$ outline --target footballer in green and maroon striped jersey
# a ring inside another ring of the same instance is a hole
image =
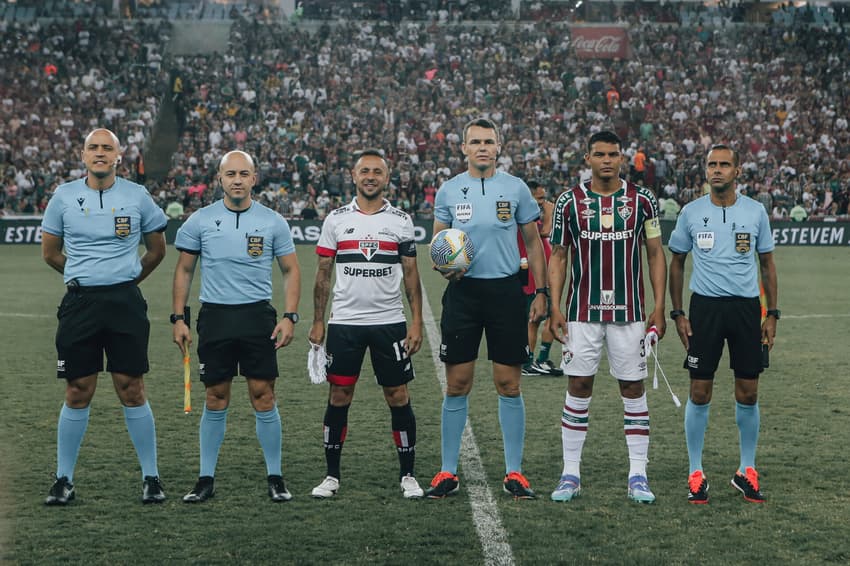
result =
[[[660,237],[658,205],[652,191],[621,179],[621,188],[609,196],[593,193],[590,181],[582,183],[563,193],[556,201],[551,238],[551,244],[572,248],[572,268],[566,306],[567,320],[583,322],[633,322],[645,320],[641,251],[644,238]]]

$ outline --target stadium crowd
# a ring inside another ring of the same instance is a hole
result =
[[[8,214],[31,214],[43,212],[49,196],[58,184],[81,177],[84,171],[79,154],[83,136],[95,126],[108,127],[117,133],[125,147],[120,174],[132,178],[136,176],[141,154],[150,136],[160,103],[163,48],[169,41],[170,25],[163,22],[134,22],[109,19],[98,22],[61,21],[18,23],[0,23],[0,54],[4,62],[0,69],[0,176],[3,186],[0,208]]]
[[[385,149],[394,166],[390,196],[393,203],[423,219],[431,218],[434,192],[443,180],[464,168],[459,147],[461,126],[472,116],[485,115],[500,123],[505,142],[498,166],[513,174],[542,182],[553,195],[587,174],[581,143],[593,132],[610,127],[627,141],[630,166],[627,175],[679,206],[705,192],[702,160],[709,145],[725,141],[740,150],[744,173],[741,189],[762,201],[774,217],[785,217],[799,199],[809,216],[847,215],[850,198],[850,104],[841,87],[850,79],[850,63],[845,56],[850,37],[841,25],[813,26],[803,16],[761,24],[733,24],[736,12],[729,7],[719,20],[690,19],[690,26],[665,23],[677,15],[670,4],[620,3],[610,20],[628,22],[632,57],[623,60],[577,59],[572,55],[570,28],[548,18],[538,22],[454,24],[469,14],[450,10],[445,24],[433,9],[424,19],[390,23],[389,19],[325,22],[268,20],[266,12],[250,18],[235,12],[229,50],[223,53],[162,59],[171,29],[153,20],[107,20],[107,25],[90,29],[80,23],[5,24],[2,35],[3,67],[0,163],[6,210],[37,211],[56,183],[80,173],[72,148],[80,131],[95,123],[115,130],[129,148],[123,163],[133,177],[164,89],[170,97],[177,76],[182,88],[175,100],[181,120],[179,142],[167,177],[147,183],[157,201],[180,217],[216,198],[215,165],[225,151],[239,147],[258,157],[261,200],[291,218],[318,218],[352,196],[351,155],[369,145]],[[410,3],[403,6],[472,7],[473,2]],[[305,2],[305,17],[323,2]],[[833,13],[833,21],[844,21],[843,11]],[[494,10],[510,3],[492,0]],[[110,50],[92,49],[109,41]],[[163,90],[166,69],[172,73]]]

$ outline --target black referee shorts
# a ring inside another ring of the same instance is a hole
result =
[[[198,345],[197,350],[200,367],[200,378],[203,383],[210,385],[227,381],[240,374],[247,378],[272,380],[278,377],[277,355],[271,335],[277,323],[277,312],[267,300],[254,303],[235,305],[228,305],[204,303],[199,312],[197,324],[198,334]]]
[[[69,287],[58,308],[58,326],[55,338],[57,353],[57,377],[70,380],[98,373],[104,369],[104,351],[107,358],[106,370],[131,376],[141,376],[149,371],[148,350],[150,326],[147,316],[147,304],[134,281],[115,285],[86,287]]]
[[[684,366],[694,379],[713,379],[723,351],[724,340],[728,345],[730,356],[730,367],[737,378],[758,378],[763,369],[761,362],[761,306],[758,298],[722,297],[709,297],[693,294],[690,301],[689,316],[693,334],[689,340],[689,347]]]
[[[529,354],[528,345],[526,300],[519,277],[515,275],[497,279],[478,279],[465,277],[456,282],[449,282],[442,299],[440,360],[453,364],[477,360],[482,334],[486,333],[488,358],[494,362],[509,365],[520,365],[526,362]]]

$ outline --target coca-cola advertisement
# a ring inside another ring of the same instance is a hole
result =
[[[571,26],[572,43],[576,57],[585,59],[589,58],[606,59],[627,59],[630,55],[628,34],[626,27],[606,26]]]

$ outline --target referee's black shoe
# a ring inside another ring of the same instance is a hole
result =
[[[279,502],[288,501],[293,498],[291,494],[287,489],[284,481],[282,477],[278,475],[268,475],[268,494],[272,501]]]
[[[58,477],[50,489],[47,497],[45,500],[45,505],[66,505],[75,498],[75,492],[73,484],[69,480],[67,476],[61,476],[63,477]]]
[[[142,501],[144,504],[155,503],[160,503],[164,502],[166,498],[162,484],[158,476],[145,476],[143,480],[143,492]]]
[[[210,476],[201,476],[192,490],[183,497],[183,503],[196,503],[205,501],[213,497],[215,493],[214,478]]]

